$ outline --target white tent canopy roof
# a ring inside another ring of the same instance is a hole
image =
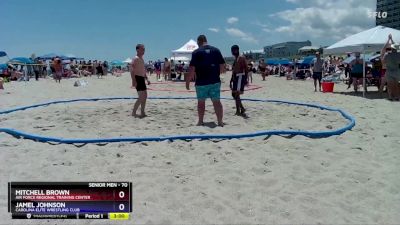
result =
[[[324,49],[323,54],[341,54],[349,52],[376,52],[381,50],[388,39],[388,35],[391,34],[393,39],[395,43],[400,43],[400,30],[398,30],[382,26],[377,26],[375,27],[350,36]]]
[[[173,55],[175,53],[191,53],[198,48],[198,46],[196,42],[194,40],[190,39],[189,41],[180,48],[172,51]]]

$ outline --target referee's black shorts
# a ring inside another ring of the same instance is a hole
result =
[[[146,84],[145,81],[145,77],[136,75],[135,76],[137,86],[136,84],[136,90],[139,91],[143,91],[147,90]]]
[[[242,93],[244,92],[244,88],[247,82],[247,78],[245,74],[241,75],[236,75],[233,80],[232,91],[237,91]]]

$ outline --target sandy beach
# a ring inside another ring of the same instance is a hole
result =
[[[372,93],[363,98],[361,93],[355,95],[343,84],[335,84],[335,93],[314,92],[312,81],[288,81],[284,78],[270,77],[264,82],[259,75],[254,75],[254,84],[261,85],[261,89],[246,92],[243,97],[248,98],[271,99],[315,103],[342,109],[355,117],[357,126],[341,135],[327,138],[313,139],[301,136],[288,137],[276,136],[226,140],[207,140],[96,144],[79,145],[51,144],[15,138],[5,133],[0,133],[0,210],[1,224],[73,224],[77,221],[26,221],[11,220],[11,215],[7,213],[7,181],[129,181],[133,183],[133,211],[131,221],[122,224],[399,224],[400,218],[400,133],[400,102],[391,102]],[[204,127],[195,126],[197,118],[196,100],[147,100],[147,117],[143,119],[134,118],[130,115],[134,100],[116,100],[52,105],[0,116],[0,126],[48,136],[71,138],[99,138],[112,137],[199,134],[234,134],[271,129],[331,130],[342,127],[349,122],[337,113],[310,108],[283,104],[244,102],[249,118],[234,117],[234,101],[223,99],[225,127],[216,127],[212,104],[208,100]],[[121,77],[107,76],[102,79],[95,77],[79,79],[88,81],[88,87],[73,87],[75,79],[62,80],[60,85],[49,78],[36,81],[5,83],[5,90],[0,90],[0,110],[64,99],[136,96],[136,91],[130,88],[130,76],[126,73]],[[149,90],[149,96],[186,96],[195,97],[194,93]],[[151,88],[186,90],[183,84],[152,84]],[[83,224],[121,224],[119,221],[79,221]],[[227,88],[230,75],[225,73],[223,87]],[[223,92],[222,96],[230,98],[230,92]],[[370,87],[371,92],[376,92],[376,87]],[[153,74],[151,81],[156,82]]]

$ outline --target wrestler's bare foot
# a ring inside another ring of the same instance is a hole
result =
[[[204,126],[204,122],[200,122],[200,121],[195,125],[198,126]]]
[[[224,123],[223,122],[219,122],[218,125],[218,126],[223,127],[224,127]]]

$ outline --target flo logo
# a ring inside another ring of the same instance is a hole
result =
[[[384,12],[368,11],[368,17],[371,18],[376,18],[383,19],[387,18],[388,14],[388,13],[384,11]]]

